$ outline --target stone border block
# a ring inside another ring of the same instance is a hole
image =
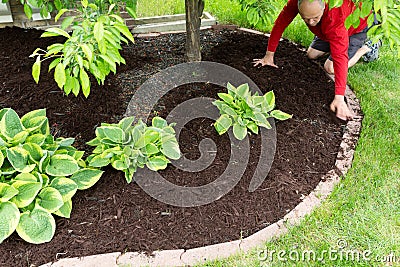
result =
[[[116,262],[120,267],[127,266],[131,267],[150,266],[168,267],[173,266],[184,266],[185,264],[181,261],[181,257],[185,250],[181,249],[182,250],[175,250],[155,251],[152,255],[148,256],[143,253],[134,252],[130,252],[123,254],[119,256]]]
[[[241,252],[246,253],[253,249],[257,247],[259,247],[265,244],[265,242],[269,241],[274,238],[276,238],[283,234],[287,232],[287,228],[283,225],[283,220],[280,220],[281,223],[275,222],[277,223],[272,224],[261,230],[246,238],[242,239],[239,245]]]
[[[302,218],[311,213],[314,208],[320,205],[321,201],[321,200],[316,197],[314,192],[311,192],[309,195],[304,198],[302,202],[301,202],[291,211],[287,214],[285,215],[283,219],[286,224],[290,225],[290,226],[299,224]]]
[[[269,37],[270,37],[270,34],[268,33],[264,33],[260,31],[255,30],[246,28],[238,28],[238,30],[245,32],[251,33],[254,34],[263,35]],[[279,40],[283,40],[282,38]]]
[[[187,250],[182,254],[181,259],[184,264],[189,265],[193,265],[205,262],[209,260],[213,260],[225,258],[240,252],[240,248],[239,245],[241,241],[239,240],[223,243],[202,247]]]
[[[324,180],[320,182],[314,190],[316,197],[318,197],[321,201],[325,199],[330,195],[333,190],[334,186],[340,181],[340,178],[333,169],[324,176]]]
[[[53,263],[48,263],[44,265],[39,266],[41,267],[105,267],[103,266],[112,267],[118,267],[117,263],[117,259],[121,254],[120,252],[117,252],[113,253],[103,254],[87,256],[79,258],[65,258]]]

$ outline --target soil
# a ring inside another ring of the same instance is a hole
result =
[[[234,240],[248,236],[280,219],[300,202],[303,197],[311,192],[320,181],[323,174],[334,168],[335,159],[338,152],[344,125],[334,119],[328,108],[334,93],[334,85],[317,63],[309,60],[299,46],[285,40],[281,42],[276,55],[277,69],[269,67],[253,68],[252,58],[261,58],[267,46],[268,37],[232,30],[214,29],[201,32],[203,60],[219,62],[229,65],[241,71],[251,78],[263,92],[274,90],[277,101],[277,108],[295,115],[292,119],[276,123],[277,133],[277,148],[272,167],[265,181],[254,193],[247,190],[260,154],[260,140],[254,135],[250,136],[251,148],[250,161],[241,180],[232,191],[217,201],[207,205],[193,208],[179,208],[162,203],[149,196],[135,183],[127,184],[122,173],[107,167],[100,181],[90,189],[78,192],[73,199],[73,211],[70,219],[56,217],[56,234],[51,242],[39,245],[28,244],[14,233],[0,245],[0,266],[36,266],[62,258],[113,252],[164,250],[182,248],[186,249]],[[35,84],[31,74],[33,59],[28,57],[38,47],[45,48],[60,38],[38,38],[42,32],[32,29],[6,28],[0,30],[0,106],[14,108],[20,116],[33,109],[46,108],[52,131],[55,136],[74,137],[76,148],[90,152],[92,148],[84,144],[94,137],[94,129],[102,122],[114,123],[123,117],[127,104],[139,86],[154,74],[163,69],[184,62],[185,34],[169,34],[156,37],[136,38],[136,43],[123,48],[122,55],[126,60],[126,64],[119,67],[116,74],[109,75],[103,87],[92,81],[91,95],[86,99],[81,93],[78,97],[65,95],[57,86],[47,68],[43,66],[39,84]],[[210,119],[196,119],[187,124],[178,141],[186,158],[195,159],[199,156],[198,143],[206,137],[213,139],[219,149],[212,166],[198,173],[187,173],[170,166],[160,173],[174,184],[190,186],[205,184],[217,178],[227,166],[230,154],[230,144],[227,135],[217,136]],[[222,87],[202,83],[180,86],[162,98],[155,109],[161,117],[166,117],[171,108],[190,98],[204,96],[216,98],[218,92],[225,91]]]

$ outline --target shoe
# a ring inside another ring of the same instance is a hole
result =
[[[380,39],[377,43],[373,44],[371,40],[367,40],[365,43],[366,46],[372,50],[368,52],[364,55],[362,57],[365,62],[371,62],[376,60],[379,56],[379,49],[382,45],[382,41]]]

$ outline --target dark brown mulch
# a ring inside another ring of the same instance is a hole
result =
[[[328,107],[333,95],[333,84],[318,65],[307,59],[305,53],[289,42],[283,40],[276,54],[276,63],[280,68],[253,68],[252,58],[262,57],[267,45],[267,37],[229,30],[202,31],[203,59],[227,64],[241,71],[250,77],[264,93],[270,90],[275,91],[278,108],[294,115],[293,119],[277,123],[277,149],[271,170],[263,184],[253,193],[248,192],[249,182],[254,172],[260,150],[260,140],[255,136],[251,137],[251,158],[243,178],[231,192],[219,200],[208,205],[194,208],[178,208],[161,203],[147,195],[135,183],[127,184],[122,173],[107,168],[101,180],[91,189],[78,192],[73,201],[73,211],[70,219],[56,218],[57,225],[56,234],[51,242],[39,245],[28,244],[14,234],[0,245],[0,266],[20,266],[39,265],[56,259],[119,251],[151,251],[164,249],[191,248],[233,240],[248,236],[281,218],[318,184],[322,175],[333,168],[342,133],[342,126],[332,119]],[[178,34],[149,38],[136,38],[136,44],[125,47],[122,53],[128,64],[119,67],[117,74],[109,77],[104,86],[93,85],[89,98],[66,96],[58,89],[50,74],[43,70],[40,82],[37,86],[30,75],[33,59],[27,58],[35,48],[48,46],[55,39],[39,38],[41,32],[16,28],[0,29],[0,103],[2,107],[12,107],[21,115],[33,109],[46,108],[53,133],[58,136],[75,137],[77,148],[91,151],[84,143],[94,137],[94,129],[102,122],[117,122],[123,115],[128,102],[137,88],[156,72],[184,61],[184,34]],[[199,157],[197,146],[204,137],[212,138],[217,144],[218,152],[213,165],[200,173],[186,173],[170,167],[161,172],[167,179],[177,184],[190,186],[204,184],[215,179],[224,169],[229,159],[229,139],[225,136],[218,136],[213,128],[211,119],[197,119],[186,125],[179,141],[183,152],[190,160]],[[157,110],[161,116],[166,116],[171,108],[184,100],[200,96],[216,97],[216,93],[222,91],[220,87],[207,84],[189,84],[174,90],[159,102]]]

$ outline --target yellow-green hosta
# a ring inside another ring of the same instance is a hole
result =
[[[212,103],[219,109],[221,115],[218,120],[214,123],[214,127],[220,135],[228,131],[230,127],[233,127],[233,135],[239,140],[243,140],[246,136],[249,130],[255,134],[258,134],[258,127],[264,127],[271,130],[271,126],[267,118],[274,118],[280,120],[285,120],[290,118],[293,116],[279,110],[274,110],[275,106],[275,94],[271,91],[260,97],[257,92],[253,96],[250,91],[248,84],[242,84],[236,88],[232,84],[228,83],[227,85],[228,93],[218,93],[218,96],[223,100],[217,100]]]
[[[104,123],[99,127],[96,128],[96,138],[87,143],[92,146],[96,146],[92,153],[87,159],[88,165],[97,168],[106,166],[110,163],[114,169],[124,171],[126,180],[129,184],[132,180],[132,178],[138,167],[142,169],[145,165],[151,170],[155,171],[165,169],[171,158],[175,160],[180,158],[180,152],[178,143],[175,135],[174,124],[167,124],[165,119],[158,117],[154,117],[152,121],[152,125],[148,126],[141,121],[133,125],[134,117],[128,117],[123,119],[117,124],[108,124]]]
[[[55,224],[53,214],[63,217],[69,218],[72,208],[72,203],[71,199],[78,190],[86,189],[95,184],[100,178],[103,171],[86,166],[85,162],[82,158],[84,152],[76,150],[72,145],[74,138],[54,138],[50,133],[48,120],[44,109],[35,110],[25,114],[21,119],[11,107],[0,110],[0,244],[16,230],[21,238],[30,243],[38,244],[50,241],[55,233]]]

